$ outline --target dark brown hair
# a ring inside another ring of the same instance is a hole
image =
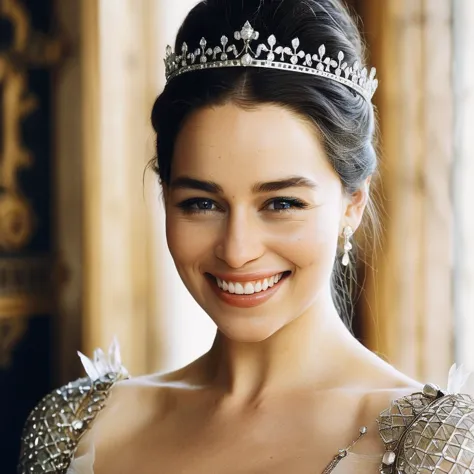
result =
[[[176,138],[186,118],[199,107],[222,104],[231,101],[243,107],[251,107],[266,103],[277,104],[295,112],[312,123],[320,136],[328,159],[339,176],[345,192],[350,195],[357,191],[365,179],[376,172],[377,162],[374,144],[376,125],[374,109],[364,98],[348,87],[325,78],[287,71],[244,67],[196,71],[179,76],[170,81],[155,102],[152,113],[152,123],[157,135],[157,154],[153,164],[161,182],[167,184],[170,178],[173,153]],[[358,60],[364,64],[364,48],[357,26],[342,3],[337,0],[207,0],[201,2],[191,10],[180,29],[176,40],[175,49],[179,51],[183,42],[196,47],[203,36],[211,44],[219,44],[222,34],[233,39],[233,32],[241,29],[247,19],[263,39],[275,34],[279,43],[290,44],[293,38],[298,37],[303,51],[316,52],[320,45],[325,44],[327,56],[335,57],[342,50],[349,65]],[[340,263],[339,251],[332,278],[333,298],[339,313],[349,327],[352,314],[352,297],[347,278]],[[376,214],[373,203],[369,200],[367,216],[376,224]],[[355,274],[350,274],[351,283]]]

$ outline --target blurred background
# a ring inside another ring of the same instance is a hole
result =
[[[196,0],[0,0],[0,474],[14,474],[21,428],[29,411],[46,392],[83,374],[76,350],[90,354],[95,347],[107,348],[115,334],[120,341],[124,363],[132,374],[173,369],[191,361],[209,348],[216,329],[191,298],[178,278],[165,244],[160,190],[153,172],[143,173],[154,152],[154,137],[149,121],[153,101],[164,85],[163,55],[166,43],[172,43],[179,24]],[[350,0],[349,5],[360,18],[370,53],[369,63],[377,67],[381,84],[374,98],[380,117],[380,181],[375,192],[383,228],[379,242],[360,242],[369,249],[357,268],[362,291],[355,308],[354,332],[371,349],[409,375],[445,386],[449,367],[455,361],[474,371],[474,248],[474,158],[471,151],[474,126],[474,3],[470,0]]]

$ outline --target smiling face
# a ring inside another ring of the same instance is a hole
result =
[[[214,321],[221,332],[232,340],[251,342],[264,340],[319,304],[318,301],[328,301],[329,285],[339,236],[344,225],[356,227],[357,223],[347,221],[347,202],[338,176],[329,163],[313,127],[295,114],[277,105],[259,105],[249,111],[229,102],[221,106],[200,109],[188,118],[178,136],[173,157],[170,184],[165,187],[167,240],[170,251],[183,282],[198,303]]]

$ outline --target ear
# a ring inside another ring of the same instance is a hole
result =
[[[349,226],[353,229],[354,233],[360,225],[366,207],[368,202],[370,188],[371,176],[369,176],[363,183],[357,191],[351,195],[344,198],[343,205],[343,210],[340,233],[342,234],[344,227]]]

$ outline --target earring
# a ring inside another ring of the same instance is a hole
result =
[[[342,263],[343,267],[348,265],[350,260],[349,257],[349,252],[353,247],[349,240],[350,238],[353,234],[353,230],[350,226],[346,226],[343,231],[344,241],[344,254],[342,259]]]

